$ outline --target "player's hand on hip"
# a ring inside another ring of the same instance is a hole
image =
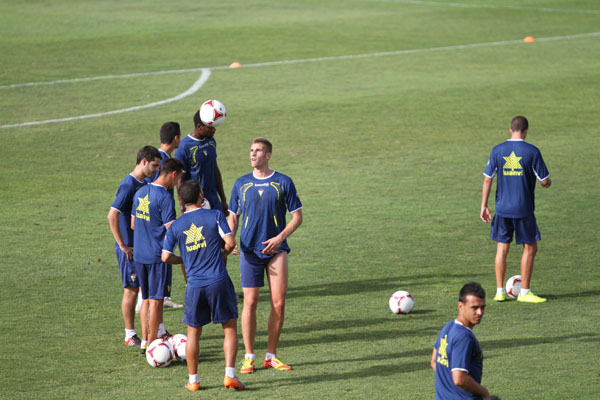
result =
[[[120,246],[120,248],[126,255],[128,260],[131,261],[133,260],[133,247],[132,247],[124,245],[122,246]]]
[[[262,251],[263,254],[274,254],[279,248],[282,242],[278,237],[273,237],[261,243],[266,246],[265,247]]]

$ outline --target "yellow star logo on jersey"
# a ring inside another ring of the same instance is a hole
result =
[[[137,211],[139,211],[145,214],[149,214],[149,206],[150,202],[148,199],[148,193],[144,198],[138,197],[139,203],[138,208],[137,206]]]
[[[522,158],[523,157],[517,157],[513,151],[508,157],[503,157],[505,160],[504,169],[511,169],[513,170],[518,169],[522,169],[522,167],[519,162]]]
[[[183,231],[186,236],[186,244],[195,243],[202,241],[206,238],[202,235],[202,231],[203,227],[197,227],[193,222],[190,227],[187,231]]]
[[[447,334],[442,338],[440,340],[440,344],[437,353],[437,363],[438,363],[447,367],[448,367],[449,363],[448,364],[447,349],[448,343],[447,338]]]
[[[186,236],[186,248],[188,252],[193,251],[206,246],[206,242],[204,237],[202,234],[203,226],[199,227],[192,223],[189,229],[183,232]]]

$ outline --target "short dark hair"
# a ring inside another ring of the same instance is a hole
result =
[[[202,121],[200,117],[200,110],[198,110],[194,115],[193,119],[194,121],[194,129],[199,125],[205,125]]]
[[[485,299],[485,291],[479,283],[475,282],[469,282],[462,287],[459,293],[459,302],[465,303],[467,295],[473,295],[480,298]]]
[[[179,123],[175,122],[167,122],[162,125],[160,132],[160,138],[161,144],[168,144],[172,143],[175,138],[176,137],[180,136],[180,127]]]
[[[191,179],[184,182],[181,186],[179,191],[179,195],[180,195],[185,204],[194,204],[198,201],[199,197],[202,192],[200,185],[197,180]]]
[[[528,129],[528,119],[523,116],[515,116],[511,121],[511,127],[512,131],[517,132],[523,132]]]
[[[161,156],[159,152],[155,147],[151,146],[144,146],[138,151],[136,165],[141,163],[142,160],[145,159],[149,162],[150,162],[157,158],[161,160]]]
[[[184,168],[184,166],[182,162],[176,158],[170,158],[165,160],[164,160],[160,168],[160,176],[172,173],[172,172],[177,171],[178,174],[182,172]]]
[[[254,139],[253,138],[252,144],[256,143],[260,143],[264,145],[266,147],[267,153],[272,153],[272,145],[270,141],[265,138],[259,137]]]

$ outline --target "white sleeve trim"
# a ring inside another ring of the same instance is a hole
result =
[[[218,230],[221,238],[223,238],[228,235],[231,235],[232,233],[233,232],[226,233],[228,234],[224,233],[224,232],[220,226],[218,226]]]
[[[241,213],[242,212],[237,212],[233,210],[229,209],[228,208],[229,212],[230,212],[234,214],[235,215],[240,215]]]
[[[290,211],[290,215],[291,214],[298,211],[302,209],[302,207],[300,207],[292,211]]]
[[[462,368],[453,368],[452,371],[456,370],[463,371],[467,373],[469,373],[469,370]]]
[[[116,208],[111,206],[110,208],[115,210],[116,211],[120,213],[122,213],[122,211]]]
[[[173,252],[163,248],[162,251],[166,252],[170,254],[175,254]]]

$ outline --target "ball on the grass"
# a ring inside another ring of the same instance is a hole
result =
[[[217,126],[221,124],[225,121],[227,114],[226,108],[220,101],[212,99],[207,101],[202,104],[199,110],[199,114],[200,118],[204,124],[208,126],[213,127]]]
[[[406,291],[400,290],[393,293],[389,300],[389,306],[391,311],[395,314],[407,314],[411,312],[413,308],[414,304],[414,299],[410,293]]]
[[[506,283],[506,292],[509,297],[513,299],[517,298],[520,292],[521,286],[521,275],[516,275],[509,278]]]
[[[171,343],[173,350],[173,354],[178,361],[186,361],[186,350],[187,336],[182,334],[177,334],[170,337],[169,340]]]
[[[148,363],[151,367],[166,367],[172,362],[173,358],[173,349],[171,344],[168,340],[164,340],[160,338],[155,340],[150,344],[146,350],[146,359]]]

